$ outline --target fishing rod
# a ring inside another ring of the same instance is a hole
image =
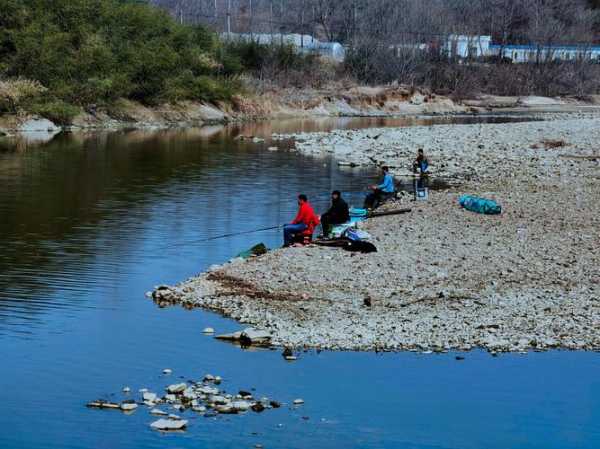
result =
[[[158,248],[155,250],[161,250],[168,249],[176,247],[189,245],[199,243],[203,243],[216,240],[232,237],[243,235],[251,234],[265,231],[274,230],[282,228],[285,225],[280,225],[267,227],[251,230],[232,233],[225,234],[199,239],[191,240],[183,242],[180,242]]]
[[[225,234],[182,242],[172,244],[157,248],[155,250],[163,250],[183,246],[213,241],[243,235],[247,235],[262,232],[280,229],[283,228],[284,224],[260,228],[251,230]],[[320,192],[318,193],[312,194],[312,197],[319,197],[328,196],[329,193]],[[361,190],[347,191],[344,193],[356,194],[365,192],[367,189]],[[281,200],[283,201],[267,203],[267,205],[276,204],[281,204],[290,200]],[[410,209],[392,212],[393,214],[400,213],[410,212]],[[378,214],[373,214],[372,217],[379,216],[388,215],[388,213],[382,213]]]

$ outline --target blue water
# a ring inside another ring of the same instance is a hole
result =
[[[372,181],[372,171],[340,171],[333,160],[311,160],[288,151],[266,152],[267,143],[258,145],[232,140],[238,132],[259,134],[265,125],[251,129],[216,129],[212,132],[140,132],[60,136],[45,144],[0,153],[0,386],[0,448],[252,448],[256,443],[268,448],[563,449],[600,447],[600,356],[596,353],[555,352],[494,356],[478,351],[465,354],[466,360],[457,362],[453,353],[440,355],[306,352],[294,363],[285,362],[278,351],[245,351],[201,334],[208,325],[220,332],[234,331],[241,326],[211,313],[177,307],[160,309],[143,295],[158,283],[176,283],[262,240],[272,247],[281,243],[279,232],[270,231],[188,246],[183,243],[221,234],[248,230],[288,221],[295,211],[294,196],[302,190],[314,199],[318,209],[325,207],[328,191],[336,187],[348,192],[352,203],[360,201],[362,187]],[[305,406],[208,419],[188,411],[182,414],[191,421],[185,433],[163,435],[148,428],[153,419],[142,406],[130,416],[117,411],[87,410],[84,403],[100,397],[122,399],[122,387],[160,389],[182,379],[198,379],[208,372],[224,377],[223,388],[230,392],[254,387],[257,393],[288,403],[301,396]],[[161,375],[164,368],[174,369],[171,376]]]

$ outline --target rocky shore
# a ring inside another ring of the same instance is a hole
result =
[[[415,150],[422,147],[431,159],[434,176],[455,179],[456,185],[446,190],[432,192],[427,202],[411,203],[412,214],[369,219],[362,227],[371,234],[379,252],[365,255],[316,246],[278,250],[247,261],[235,260],[173,287],[164,287],[153,294],[160,305],[176,303],[210,309],[270,333],[272,344],[297,348],[322,348],[342,350],[412,350],[429,351],[468,350],[479,346],[493,352],[539,350],[554,348],[600,350],[600,117],[559,119],[551,121],[493,125],[447,125],[393,129],[373,129],[274,137],[296,140],[296,150],[314,156],[333,155],[344,163],[391,165],[399,177],[407,174]],[[501,216],[478,215],[461,209],[456,200],[463,192],[495,199],[504,207]]]

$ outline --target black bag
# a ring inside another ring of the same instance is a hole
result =
[[[360,240],[356,241],[352,240],[347,240],[343,248],[348,251],[366,253],[370,253],[377,252],[377,249],[372,243]]]

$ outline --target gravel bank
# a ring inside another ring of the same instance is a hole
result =
[[[482,347],[492,351],[520,351],[551,348],[600,350],[600,118],[589,118],[497,125],[449,125],[395,129],[376,129],[295,135],[298,150],[311,155],[332,154],[344,161],[359,164],[389,164],[401,175],[407,172],[416,148],[424,148],[432,160],[434,174],[464,181],[459,187],[433,193],[428,202],[414,204],[412,214],[370,219],[362,227],[373,235],[378,253],[363,255],[330,248],[310,247],[278,250],[246,262],[236,260],[176,286],[154,292],[158,303],[178,303],[210,309],[271,332],[275,344],[298,347],[356,350],[443,350]],[[456,204],[459,194],[472,193],[494,198],[504,206],[502,216],[483,216],[464,211]]]

